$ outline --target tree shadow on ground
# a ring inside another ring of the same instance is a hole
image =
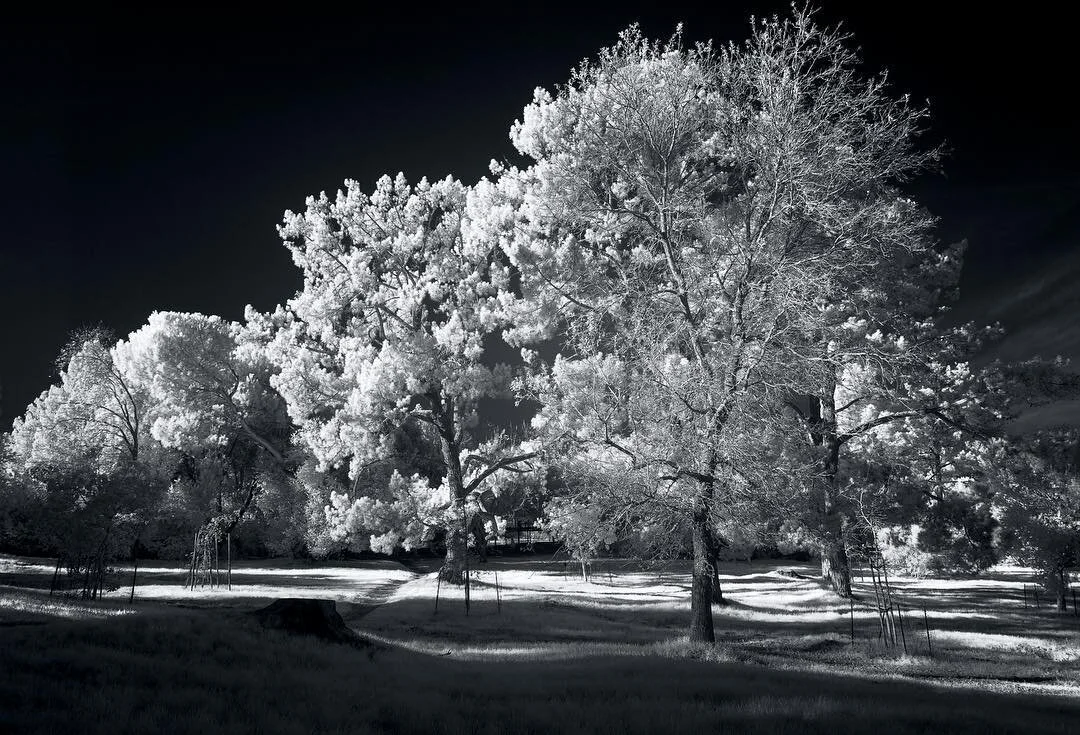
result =
[[[896,673],[905,676],[1004,682],[1056,682],[1069,687],[1080,687],[1076,662],[1080,660],[1080,625],[1072,627],[1072,619],[1048,613],[1035,617],[1030,610],[1001,603],[1004,590],[989,583],[931,591],[923,601],[909,582],[895,583],[894,591],[904,610],[894,646],[885,641],[869,584],[855,583],[858,599],[852,603],[828,592],[819,581],[755,572],[741,583],[725,584],[725,594],[731,605],[713,607],[716,636],[725,654],[741,661],[845,670],[869,668],[883,674],[896,667],[888,661],[904,655],[911,656]],[[563,589],[553,586],[501,587],[501,602],[488,578],[473,582],[470,610],[466,616],[461,589],[444,587],[437,612],[433,596],[415,595],[392,601],[365,618],[346,619],[357,628],[402,644],[475,651],[554,646],[561,648],[658,644],[686,634],[689,617],[689,584],[670,574],[665,580],[664,593],[633,596],[633,585],[597,583]],[[927,605],[924,618],[919,602]]]
[[[7,668],[0,682],[0,724],[20,732],[51,732],[77,721],[85,732],[113,732],[123,729],[178,732],[249,731],[291,733],[300,731],[494,733],[504,732],[599,733],[687,732],[855,732],[926,733],[1073,732],[1080,711],[1076,698],[988,693],[970,689],[829,673],[784,670],[729,661],[692,660],[694,650],[632,649],[601,653],[569,647],[566,656],[550,658],[528,648],[498,656],[469,659],[457,651],[446,657],[389,647],[369,656],[350,647],[264,630],[240,617],[197,611],[181,616],[143,615],[108,621],[83,621],[1,631]]]

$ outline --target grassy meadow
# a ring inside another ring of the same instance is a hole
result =
[[[857,578],[854,609],[809,578],[811,566],[760,562],[731,564],[721,578],[731,605],[716,607],[717,646],[690,645],[686,640],[689,575],[685,564],[647,570],[615,559],[596,564],[588,582],[573,565],[538,556],[494,558],[474,575],[467,615],[461,588],[442,587],[425,567],[388,561],[315,564],[292,561],[239,563],[232,589],[185,591],[183,569],[165,564],[142,567],[134,606],[126,605],[128,590],[121,587],[97,603],[47,596],[52,570],[48,560],[0,558],[0,732],[520,733],[755,732],[1074,732],[1080,717],[1080,618],[1024,606],[1026,570],[1005,568],[971,580],[896,580],[897,595],[910,613],[905,629],[909,652],[887,648],[878,640],[869,584]],[[265,630],[247,613],[279,597],[333,598],[348,625],[372,643],[357,647]],[[930,625],[932,651],[927,649],[925,621]]]

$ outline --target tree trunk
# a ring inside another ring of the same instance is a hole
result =
[[[460,585],[464,583],[465,558],[467,550],[466,538],[462,529],[452,527],[447,529],[446,540],[446,552],[443,566],[440,573],[440,577],[443,582]]]
[[[710,555],[712,545],[708,503],[711,498],[713,489],[710,483],[701,483],[693,504],[692,533],[693,561],[691,599],[691,619],[689,636],[690,642],[715,642],[715,638],[712,611],[713,583],[716,570]]]
[[[137,577],[138,563],[137,555],[138,537],[133,543],[132,550],[133,576],[132,575],[131,589],[129,599],[129,605],[133,604],[135,593]]]
[[[721,549],[727,546],[727,542],[718,537],[710,528],[706,539],[708,543],[709,556],[712,569],[712,586],[711,599],[713,604],[726,605],[727,602],[723,595],[718,573],[719,563],[719,554]]]
[[[844,531],[845,519],[836,507],[835,498],[838,468],[839,443],[831,442],[825,464],[822,541],[821,550],[822,578],[828,582],[833,591],[843,598],[849,598],[851,594],[851,572],[844,541]]]
[[[1057,572],[1056,596],[1057,608],[1058,612],[1067,612],[1066,594],[1068,585],[1067,571],[1063,568],[1059,568]]]
[[[827,484],[825,488],[823,527],[822,532],[823,537],[820,548],[822,579],[826,580],[833,591],[843,598],[849,598],[851,594],[851,571],[844,540],[844,518],[838,511],[833,501],[833,494],[836,475],[832,474],[826,477]]]
[[[58,556],[55,570],[50,588],[50,596],[52,596],[57,589],[59,579],[62,557]]]
[[[479,513],[476,513],[469,522],[469,528],[477,554],[481,563],[486,563],[487,559],[487,541],[486,528],[483,519]]]
[[[821,560],[822,578],[829,582],[832,589],[843,598],[851,598],[851,575],[849,562],[843,542],[835,539],[827,539],[821,543]]]
[[[715,559],[712,565],[712,577],[711,598],[712,604],[726,605],[727,603],[726,599],[724,598],[718,574],[718,570]]]
[[[843,598],[849,598],[851,594],[851,569],[844,542],[844,519],[833,504],[833,485],[835,474],[826,478],[829,483],[826,487],[823,526],[823,537],[820,548],[822,578],[827,581],[833,591]]]
[[[836,385],[834,381],[826,386],[818,398],[818,416],[811,429],[811,441],[823,450],[821,465],[821,522],[819,530],[821,541],[820,551],[823,578],[837,594],[844,598],[851,598],[851,578],[850,567],[844,543],[844,530],[845,520],[837,504],[839,477],[839,459],[842,443],[839,433],[835,399]]]
[[[462,469],[460,462],[460,449],[456,431],[453,407],[435,399],[437,420],[436,425],[440,438],[440,446],[446,473],[445,478],[451,495],[450,501],[460,512],[460,517],[453,520],[447,530],[446,541],[446,555],[441,576],[443,581],[452,584],[465,584],[467,558],[467,523],[465,503],[465,494]]]
[[[198,548],[199,532],[196,531],[193,538],[193,548],[191,556],[191,561],[189,569],[188,582],[187,588],[188,586],[194,592],[196,579],[196,569]]]

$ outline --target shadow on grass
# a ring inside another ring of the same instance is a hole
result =
[[[988,681],[1001,690],[1011,683],[1050,684],[1080,694],[1080,636],[1061,626],[1062,620],[1045,620],[1046,632],[1033,628],[1024,614],[993,609],[990,600],[983,611],[951,613],[945,606],[929,615],[933,646],[927,642],[924,618],[909,607],[904,614],[904,639],[889,648],[880,638],[880,622],[875,611],[863,602],[855,604],[854,621],[847,602],[822,596],[816,580],[778,580],[758,574],[758,586],[750,596],[731,589],[730,606],[714,606],[715,634],[726,656],[736,661],[834,673],[858,671],[868,675],[895,675],[914,680],[935,678],[970,686],[979,681]],[[523,646],[533,651],[547,647],[550,655],[564,656],[576,648],[597,654],[616,646],[654,646],[686,634],[689,613],[688,599],[662,595],[631,600],[601,583],[593,585],[589,595],[582,588],[514,587],[509,591],[527,597],[507,600],[508,589],[503,587],[501,605],[488,578],[473,584],[472,604],[466,616],[461,589],[443,587],[438,612],[426,589],[387,603],[365,618],[345,616],[348,623],[385,641],[429,652],[451,651],[456,655],[506,657]],[[809,595],[813,605],[800,604],[799,592]],[[775,598],[774,587],[785,593]]]
[[[546,661],[526,651],[497,660],[458,660],[458,655],[434,656],[398,649],[381,650],[371,657],[348,647],[265,631],[238,615],[193,612],[181,615],[144,614],[123,619],[70,622],[0,631],[0,729],[16,732],[63,732],[76,723],[80,732],[111,733],[119,731],[197,733],[224,731],[278,733],[342,732],[455,733],[623,733],[737,730],[756,733],[823,732],[1073,732],[1080,705],[1074,698],[984,693],[904,682],[778,670],[732,662],[693,660],[705,651],[688,646],[624,647],[619,655],[589,655]]]
[[[437,611],[433,599],[422,595],[387,602],[363,618],[343,612],[347,622],[388,640],[409,643],[429,641],[434,648],[447,645],[473,649],[547,643],[652,644],[686,634],[689,602],[609,600],[599,590],[595,599],[558,595],[499,601],[488,585],[474,585],[471,605],[467,615],[461,590],[443,590]],[[714,607],[714,624],[718,641],[728,646],[734,655],[756,658],[764,654],[779,656],[815,646],[869,647],[872,653],[894,655],[899,651],[882,651],[882,645],[869,640],[878,638],[880,626],[876,613],[865,607],[856,609],[854,645],[851,641],[852,619],[846,605],[809,615],[793,610],[769,611],[735,602],[731,605]],[[974,632],[983,637],[1016,634],[1025,621],[1007,618],[999,622],[961,617],[947,620],[929,620],[939,656],[970,647],[962,640],[942,640],[947,636]],[[907,646],[913,654],[928,655],[923,618],[909,613],[904,622]],[[1031,645],[1021,645],[1020,662],[1042,663],[1036,638]],[[1080,656],[1080,641],[1073,640],[1073,654],[1065,652],[1059,663],[1066,667],[1072,655]],[[1017,659],[999,651],[993,655],[1003,663],[1016,663]],[[982,638],[974,638],[970,645],[978,645]],[[1007,642],[1015,648],[1018,641]]]

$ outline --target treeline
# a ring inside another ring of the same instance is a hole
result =
[[[241,324],[198,314],[154,313],[146,326],[118,341],[98,332],[78,335],[60,358],[61,381],[37,398],[5,439],[3,543],[60,556],[77,568],[142,547],[162,555],[190,555],[196,530],[215,542],[241,534],[268,552],[324,555],[347,548],[388,552],[438,541],[446,548],[446,580],[459,582],[471,535],[479,543],[516,512],[535,514],[581,559],[613,547],[645,557],[693,555],[691,638],[712,641],[712,604],[720,599],[717,560],[753,547],[813,550],[836,593],[850,596],[852,558],[879,554],[900,571],[978,572],[1008,555],[1042,568],[1061,601],[1080,546],[1080,456],[1074,427],[1013,437],[1010,422],[1033,407],[1078,395],[1078,379],[1060,360],[972,366],[995,327],[943,326],[961,267],[963,246],[937,242],[934,219],[902,187],[939,167],[942,151],[922,143],[929,112],[892,93],[883,77],[866,76],[848,38],[798,8],[788,17],[753,21],[748,41],[721,47],[650,41],[632,27],[553,93],[538,89],[510,136],[525,166],[491,164],[491,175],[474,184],[383,177],[369,194],[354,180],[286,215],[279,231],[303,277],[303,288],[270,314],[249,308]],[[507,427],[499,399],[535,413],[525,427]],[[492,354],[522,354],[513,365],[496,363]]]

